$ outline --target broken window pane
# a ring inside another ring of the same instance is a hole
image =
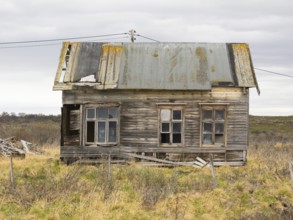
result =
[[[98,142],[103,143],[105,142],[105,135],[106,131],[105,122],[98,122]]]
[[[181,143],[181,133],[176,134],[178,133],[172,135],[174,136],[172,137],[173,139],[173,143]]]
[[[216,110],[215,113],[215,120],[224,120],[225,114],[225,110],[223,109],[221,110]]]
[[[87,117],[88,119],[92,119],[95,118],[95,109],[88,108],[87,111]]]
[[[173,110],[173,120],[181,120],[181,110]]]
[[[203,137],[203,144],[212,144],[212,134],[204,134]]]
[[[93,121],[88,121],[87,124],[87,142],[94,142],[95,132],[95,122]]]
[[[203,110],[203,118],[204,120],[211,119],[212,119],[212,115],[213,111],[211,110]]]
[[[213,132],[212,123],[204,123],[204,133],[212,133]]]
[[[108,117],[108,108],[97,108],[97,117],[99,118],[103,118],[103,119]]]
[[[108,136],[109,142],[116,142],[116,138],[117,136],[116,134],[117,122],[114,122],[110,121],[109,124],[109,132]]]
[[[161,133],[161,143],[170,143],[170,134],[168,133]]]
[[[181,123],[173,123],[173,130],[171,130],[175,133],[181,133]]]
[[[169,132],[170,131],[170,127],[169,123],[162,123],[162,132]]]
[[[171,114],[171,110],[167,109],[162,109],[161,112],[161,121],[169,121],[170,119]]]
[[[117,118],[118,116],[118,108],[109,108],[109,118]]]
[[[216,134],[215,137],[215,143],[224,143],[224,138],[223,134]]]
[[[216,123],[215,126],[215,132],[216,134],[220,134],[224,133],[224,124],[222,123]]]

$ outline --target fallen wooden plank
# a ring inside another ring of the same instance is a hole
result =
[[[205,165],[207,162],[199,157],[196,157],[196,161],[197,160],[203,164]]]
[[[146,162],[140,162],[139,164],[143,165],[141,166],[156,167],[173,167],[177,165],[169,164],[158,163]]]
[[[196,161],[193,163],[199,166],[200,167],[204,167],[202,166],[206,165],[200,162]]]
[[[152,157],[144,156],[131,153],[120,153],[123,155],[130,157],[132,157],[146,160],[153,161],[166,164],[170,164],[178,166],[187,166],[196,168],[200,168],[199,167],[193,164],[186,163],[182,162],[177,162],[169,161],[161,159],[159,159]]]
[[[214,166],[221,166],[225,165],[234,166],[241,166],[245,165],[246,162],[242,161],[230,161],[232,162],[228,161],[226,162],[214,161]]]
[[[104,160],[98,159],[100,160],[88,159],[89,160],[85,159],[80,159],[82,160],[78,160],[72,163],[75,164],[103,164],[107,162]],[[127,164],[130,163],[124,160],[111,160],[111,164]]]

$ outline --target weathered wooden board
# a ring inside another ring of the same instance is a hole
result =
[[[163,103],[175,105],[178,103],[185,104],[182,106],[184,129],[183,145],[176,148],[176,150],[170,148],[173,153],[184,152],[184,148],[192,148],[196,149],[201,148],[196,152],[211,152],[216,149],[212,149],[204,147],[200,147],[200,103],[224,103],[227,107],[227,118],[226,122],[227,136],[227,147],[218,149],[219,153],[225,152],[227,149],[234,150],[234,153],[219,156],[215,155],[215,161],[220,160],[245,160],[243,152],[248,147],[248,107],[249,93],[244,94],[242,89],[238,88],[216,88],[209,92],[183,91],[119,91],[115,90],[99,91],[63,91],[63,104],[78,104],[82,106],[109,103],[119,103],[120,107],[120,141],[119,145],[135,149],[139,147],[143,148],[141,152],[168,152],[168,149],[161,151],[159,144],[159,112],[158,103]],[[79,139],[81,139],[82,132],[64,136],[64,146],[80,146]],[[85,116],[75,117],[79,110],[78,108],[71,112],[71,119],[76,118],[70,123],[70,128],[83,127],[83,125],[78,123]],[[81,146],[79,155],[83,153],[87,154],[97,154],[100,152],[90,152]],[[65,150],[61,148],[61,152],[65,155],[70,155],[70,150]]]

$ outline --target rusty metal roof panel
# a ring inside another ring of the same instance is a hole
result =
[[[225,85],[238,86],[248,87],[255,85],[251,80],[252,73],[251,67],[247,61],[250,57],[242,47],[232,46],[232,48],[223,43],[115,43],[69,43],[67,42],[63,44],[54,88],[59,90],[66,89],[78,88],[78,86],[90,86],[95,89],[151,89],[174,90],[210,90],[212,86],[218,83],[225,83]]]
[[[120,76],[118,84],[118,88],[148,89],[167,89],[174,90],[178,89],[197,90],[207,90],[211,89],[211,82],[216,81],[233,82],[229,64],[227,48],[225,44],[184,43],[140,43],[136,44],[123,44],[123,50]]]
[[[237,85],[240,87],[256,87],[259,93],[259,90],[254,70],[250,54],[249,46],[243,43],[241,44],[232,43],[234,44],[229,44],[229,46],[232,50],[231,49],[232,61],[234,68],[235,74],[237,78]]]

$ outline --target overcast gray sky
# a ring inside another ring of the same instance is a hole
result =
[[[109,0],[105,1],[83,0],[0,0],[0,43],[6,42],[63,38],[81,36],[92,36],[127,32],[131,29],[135,29],[137,33],[164,42],[244,42],[250,45],[254,67],[285,74],[293,76],[293,0],[247,0],[243,1],[227,0],[143,0]],[[49,42],[57,45],[34,47],[8,48],[2,47],[21,46],[25,45],[0,45],[0,112],[59,114],[61,105],[61,92],[53,92],[52,88],[62,43],[54,42]],[[256,70],[256,74],[262,95],[258,96],[255,89],[251,89],[250,115],[293,115],[293,78],[285,77]],[[99,40],[112,42],[129,41],[129,39],[109,39],[105,37]],[[140,41],[149,41],[136,38]]]

